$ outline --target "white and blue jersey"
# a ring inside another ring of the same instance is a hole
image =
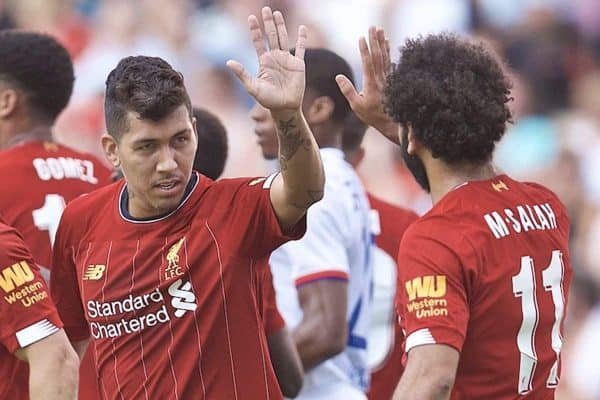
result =
[[[365,393],[369,383],[369,372],[367,364],[367,338],[369,326],[370,293],[372,274],[373,237],[370,225],[370,206],[363,186],[351,165],[344,160],[343,152],[337,149],[328,148],[320,150],[324,166],[326,181],[323,199],[308,210],[307,219],[307,232],[301,240],[286,243],[272,253],[270,260],[278,307],[288,326],[293,329],[301,322],[303,313],[299,303],[297,287],[321,279],[334,279],[348,281],[348,301],[347,320],[349,333],[345,350],[338,355],[322,363],[306,373],[303,388],[298,398],[306,400],[325,399],[366,399]]]

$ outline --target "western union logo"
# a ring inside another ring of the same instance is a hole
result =
[[[11,266],[3,269],[0,274],[0,286],[6,294],[7,293],[12,292],[15,288],[33,280],[35,276],[34,275],[30,267],[26,261],[22,261]]]
[[[88,265],[88,266],[85,271],[83,276],[83,280],[97,280],[101,279],[106,268],[106,266],[104,265]]]
[[[409,301],[413,301],[418,298],[438,298],[446,295],[446,276],[424,276],[415,278],[410,281],[406,282],[406,288],[409,299]]]

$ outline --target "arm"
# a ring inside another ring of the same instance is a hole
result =
[[[83,359],[89,344],[89,338],[83,340],[71,342],[72,346],[79,358],[79,361]]]
[[[31,400],[43,400],[76,399],[77,390],[79,361],[75,352],[71,346],[64,331],[59,331],[43,339],[17,351],[15,355],[29,363],[29,391]]]
[[[383,93],[387,77],[391,70],[390,51],[389,41],[385,37],[385,32],[372,26],[369,30],[369,46],[362,36],[359,40],[359,48],[361,56],[364,86],[363,90],[359,93],[348,78],[342,75],[335,77],[339,87],[355,113],[365,124],[372,126],[394,143],[399,145],[399,127],[385,111],[383,103],[384,97]]]
[[[413,348],[409,351],[407,365],[394,395],[394,400],[445,400],[449,399],[454,382],[459,359],[459,354],[457,350],[451,347],[444,345],[424,345]]]
[[[248,19],[252,39],[258,57],[260,69],[257,78],[251,77],[241,64],[235,61],[228,61],[227,65],[238,77],[246,89],[261,105],[270,110],[277,126],[279,142],[279,158],[281,173],[272,184],[270,194],[272,204],[280,225],[284,231],[288,231],[303,217],[310,206],[322,198],[325,179],[317,144],[302,114],[301,109],[305,86],[305,73],[304,54],[307,35],[305,26],[299,26],[295,56],[289,52],[288,35],[283,17],[280,12],[272,13],[270,8],[266,7],[261,11],[270,50],[266,48],[258,19],[253,14]]]
[[[298,287],[298,295],[303,314],[303,318],[292,334],[305,369],[310,369],[343,351],[346,345],[348,334],[348,328],[346,320],[347,304],[347,283],[335,280],[319,280]]]
[[[302,387],[304,373],[301,361],[296,347],[288,330],[285,327],[275,332],[268,334],[267,340],[272,363],[281,389],[285,397],[294,398],[298,395]]]

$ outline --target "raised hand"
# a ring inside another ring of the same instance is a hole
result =
[[[349,79],[343,75],[337,75],[336,81],[341,91],[345,96],[356,115],[366,124],[372,126],[394,143],[399,144],[398,131],[400,127],[385,112],[383,104],[383,91],[388,75],[391,71],[390,50],[389,42],[386,38],[384,30],[371,27],[369,31],[369,46],[363,36],[359,40],[359,48],[361,56],[363,73],[363,90],[359,93]]]
[[[254,97],[258,103],[272,111],[297,110],[301,108],[305,87],[305,69],[304,56],[307,37],[306,27],[301,25],[298,30],[298,36],[294,56],[289,52],[288,41],[288,34],[282,13],[277,10],[274,14],[269,7],[264,7],[261,12],[268,44],[268,49],[266,48],[263,34],[260,27],[258,18],[252,14],[248,19],[251,37],[258,57],[259,65],[259,71],[257,77],[252,77],[239,62],[231,60],[227,61],[227,66],[232,70],[244,86],[250,95]]]

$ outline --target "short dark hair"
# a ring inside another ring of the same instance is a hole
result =
[[[342,134],[342,148],[344,152],[353,151],[359,149],[362,143],[364,137],[367,130],[368,126],[359,119],[354,112],[350,112],[344,121],[343,133]]]
[[[74,81],[73,65],[68,51],[55,39],[49,35],[36,32],[14,29],[0,31],[0,79],[24,93],[29,110],[34,116],[52,124],[67,105],[72,93]]]
[[[159,121],[168,115],[181,105],[185,105],[189,112],[191,119],[192,113],[192,108],[189,96],[184,85],[184,79],[181,73],[175,70],[165,61],[159,57],[131,56],[122,59],[110,73],[106,81],[105,112],[105,120],[108,133],[118,139],[128,128],[127,112],[136,112],[140,118],[155,121]]]
[[[198,145],[195,157],[193,168],[211,179],[216,180],[223,172],[227,158],[228,150],[227,132],[225,127],[217,116],[206,109],[198,108],[193,108],[193,114],[196,119],[196,128],[198,136]]]
[[[511,115],[507,103],[511,100],[510,93],[511,85],[495,58],[480,44],[474,44],[450,34],[439,34],[407,40],[401,51],[399,62],[393,68],[384,91],[386,112],[405,127],[411,126],[417,139],[432,152],[433,157],[441,159],[449,164],[464,163],[481,163],[490,160],[496,143],[504,134],[507,122],[511,122]]]
[[[335,121],[342,122],[351,109],[349,104],[336,83],[335,77],[340,74],[344,75],[354,82],[354,77],[353,72],[349,64],[340,56],[332,51],[321,48],[306,48],[304,60],[306,67],[306,87],[311,89],[319,95],[331,98],[334,104],[334,109],[332,117]],[[291,53],[295,53],[293,49]]]

